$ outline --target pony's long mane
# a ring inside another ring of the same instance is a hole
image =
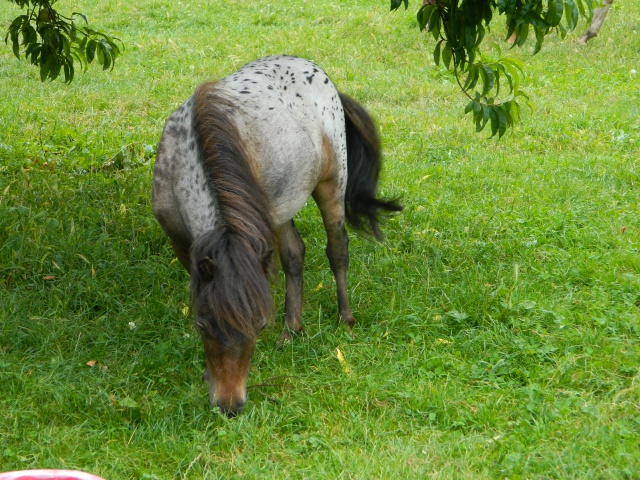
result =
[[[258,183],[252,168],[253,163],[232,116],[238,108],[215,83],[206,83],[199,86],[194,95],[193,124],[201,161],[210,187],[214,195],[218,211],[216,228],[195,240],[191,247],[191,291],[209,308],[211,319],[218,325],[209,325],[204,328],[219,328],[226,332],[230,328],[249,338],[256,338],[261,323],[271,318],[272,300],[268,281],[265,275],[263,262],[270,256],[274,243],[274,235],[266,195]],[[191,298],[195,308],[197,298]]]

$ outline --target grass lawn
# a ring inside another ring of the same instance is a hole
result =
[[[414,10],[391,13],[383,0],[239,2],[140,0],[134,2],[60,1],[59,8],[86,13],[93,25],[120,37],[126,48],[110,74],[91,67],[68,87],[60,82],[40,84],[37,70],[14,58],[8,45],[0,50],[0,471],[34,468],[84,469],[107,479],[294,478],[638,478],[640,470],[640,168],[640,3],[615,2],[599,35],[585,49],[574,42],[586,25],[564,40],[549,36],[539,56],[529,57],[533,45],[512,54],[526,60],[534,112],[524,109],[522,122],[499,142],[475,131],[453,77],[432,62],[433,41],[417,29]],[[201,342],[188,312],[188,279],[151,212],[150,185],[155,149],[166,118],[205,79],[222,77],[255,58],[280,52],[310,58],[324,68],[341,90],[359,100],[377,120],[386,156],[381,194],[401,197],[406,211],[388,221],[382,244],[351,235],[350,297],[358,323],[352,337],[339,325],[333,278],[324,254],[325,236],[317,210],[311,201],[296,221],[306,244],[304,334],[282,349],[276,348],[284,300],[284,278],[273,281],[277,317],[260,338],[251,370],[246,412],[231,421],[210,409],[201,376],[204,364]],[[0,0],[0,22],[5,28],[20,10]],[[497,21],[489,39],[503,46],[503,21]]]

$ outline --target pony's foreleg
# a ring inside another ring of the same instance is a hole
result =
[[[188,250],[185,249],[176,242],[172,241],[172,248],[178,259],[182,264],[189,273],[190,271],[190,262]]]
[[[279,339],[279,344],[289,341],[293,335],[301,331],[303,327],[301,322],[303,295],[303,270],[305,250],[305,246],[303,241],[292,220],[279,228],[277,232],[277,238],[279,254],[286,279],[285,318],[286,324],[282,333]]]
[[[314,193],[314,198],[320,210],[327,235],[327,242],[326,253],[336,282],[339,314],[343,322],[350,328],[354,325],[355,321],[349,305],[347,290],[347,272],[349,264],[349,254],[348,249],[349,241],[345,226],[344,200],[336,195],[337,188],[331,182],[319,184]]]

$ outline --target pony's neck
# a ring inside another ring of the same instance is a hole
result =
[[[261,256],[273,249],[274,236],[268,199],[253,173],[254,162],[237,127],[234,115],[240,110],[215,83],[205,83],[197,89],[194,96],[193,123],[201,156],[202,165],[216,199],[219,227],[225,229],[226,233],[243,239]]]

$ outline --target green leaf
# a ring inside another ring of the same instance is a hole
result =
[[[479,64],[478,69],[479,77],[481,78],[482,82],[483,89],[482,92],[488,91],[486,87],[488,83],[488,79],[486,70],[485,70],[483,65]],[[486,94],[481,92],[480,96],[484,96]]]
[[[103,70],[109,69],[112,64],[112,59],[111,50],[107,43],[102,40],[98,43],[99,53],[99,57],[102,56],[102,60],[99,59],[103,67]]]
[[[557,26],[560,22],[562,18],[563,12],[563,0],[549,0],[548,5],[548,9],[546,14],[545,19],[548,24],[553,27]]]
[[[474,64],[469,67],[467,78],[465,83],[463,87],[463,91],[467,91],[474,88],[478,80],[479,76],[479,71],[478,66]]]
[[[91,64],[95,56],[96,51],[97,43],[95,40],[91,39],[87,41],[86,52],[87,63]]]
[[[39,55],[41,59],[39,66],[40,66],[40,75],[41,81],[45,81],[48,78],[54,79],[56,75],[55,74],[57,59],[56,57],[50,49],[50,47],[43,45],[39,51]]]
[[[71,46],[68,37],[64,36],[65,35],[60,35],[60,39],[62,52],[64,52],[64,57],[67,58],[71,57]]]
[[[78,16],[83,20],[85,24],[89,24],[88,23],[87,17],[83,14],[79,12],[74,12],[73,11],[72,16]]]
[[[473,109],[475,101],[473,100],[472,100],[466,105],[464,113],[467,114],[472,111],[473,111]]]
[[[480,68],[483,79],[483,88],[481,96],[486,96],[490,92],[494,85],[494,73],[489,67],[485,65],[481,65],[481,68]],[[485,74],[482,74],[483,70]]]
[[[526,41],[528,37],[529,29],[529,24],[527,23],[523,23],[516,29],[517,33],[516,42],[513,44],[519,46],[517,47],[522,47]]]
[[[512,91],[516,91],[519,89],[520,81],[521,76],[523,76],[523,71],[519,64],[519,61],[507,57],[501,59],[501,63],[505,69],[510,82]]]
[[[417,20],[421,31],[425,29],[429,25],[429,21],[432,13],[433,13],[434,7],[425,3],[417,12]]]
[[[507,115],[504,110],[502,105],[498,105],[496,108],[497,111],[499,124],[498,125],[498,135],[500,139],[505,133],[507,128]]]
[[[536,26],[534,29],[536,37],[536,43],[534,48],[533,55],[537,54],[541,49],[544,39],[546,33],[545,32],[542,28]]]
[[[100,41],[96,41],[96,56],[97,60],[100,65],[104,65],[105,61],[106,53],[103,45]]]
[[[547,21],[537,12],[531,11],[521,17],[527,23],[535,27],[546,29],[548,29],[549,25]],[[542,9],[542,2],[536,4]]]
[[[578,8],[573,0],[565,0],[564,6],[564,10],[566,19],[567,26],[569,30],[573,30],[576,26],[578,22],[579,15]]]
[[[446,67],[449,71],[451,62],[452,56],[452,48],[449,43],[450,42],[446,42],[444,46],[444,49],[442,49],[441,56],[443,62],[445,67]]]
[[[38,40],[38,36],[35,28],[28,23],[23,26],[22,30],[23,40],[23,45],[35,44]]]
[[[520,119],[520,107],[517,101],[515,100],[509,102],[510,116],[513,120],[513,122],[518,122]]]
[[[73,79],[74,75],[73,63],[65,63],[64,66],[64,73],[65,83],[71,83]]]
[[[439,66],[440,62],[441,46],[444,40],[440,40],[435,46],[433,55],[434,61],[436,66]]]
[[[482,131],[486,125],[490,117],[490,107],[485,104],[479,104],[480,108],[480,112],[475,115],[474,114],[474,118],[476,123],[476,132]]]
[[[17,58],[20,58],[19,49],[20,44],[19,41],[19,35],[24,27],[25,23],[28,23],[28,17],[25,15],[21,15],[15,18],[9,27],[7,34],[5,38],[5,43],[7,43],[7,39],[11,37],[12,46],[12,50],[14,54]]]
[[[471,51],[477,44],[476,40],[477,30],[476,26],[472,24],[473,25],[466,25],[462,28],[464,28],[464,46],[467,51]]]
[[[430,15],[428,22],[428,31],[431,32],[434,37],[439,34],[440,30],[441,20],[440,13],[439,9],[434,6]]]
[[[591,2],[587,2],[587,10],[585,10],[583,2],[583,0],[578,0],[577,5],[580,15],[584,18],[590,21],[592,15]],[[587,16],[587,11],[589,12]]]
[[[499,127],[499,118],[497,112],[497,110],[495,106],[488,106],[490,119],[491,119],[491,137],[495,136],[496,133],[498,133]]]

